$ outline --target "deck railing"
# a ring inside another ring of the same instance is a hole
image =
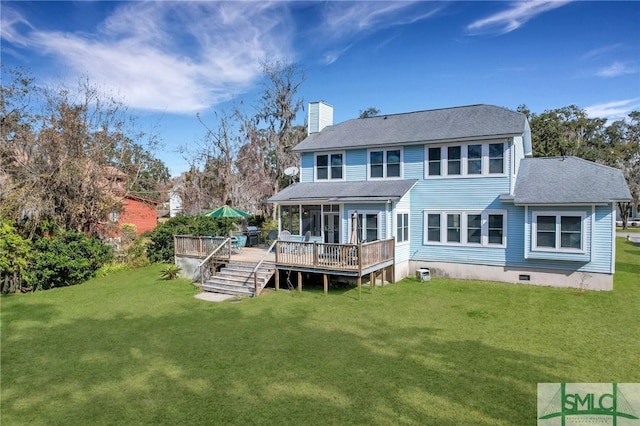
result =
[[[275,245],[276,262],[278,265],[302,268],[315,268],[338,272],[342,271],[360,273],[367,269],[394,260],[395,240],[393,238],[358,244],[342,244],[276,240]],[[228,262],[230,257],[232,248],[230,239],[223,237],[212,237],[179,235],[174,237],[174,248],[176,256],[191,256],[207,260],[200,266],[204,269],[200,275],[206,275],[208,265],[213,263]],[[215,252],[212,257],[208,258]]]
[[[287,241],[278,240],[276,246],[276,263],[280,265],[287,265],[295,267],[302,267],[319,268],[331,270],[361,272],[363,269],[394,260],[394,239],[387,239],[361,244],[341,244]]]
[[[230,259],[231,249],[231,238],[226,238],[198,265],[201,286],[210,278],[212,269],[215,269],[219,263],[227,261]]]
[[[206,257],[222,243],[228,238],[225,237],[211,236],[176,235],[174,238],[174,254],[180,256],[190,256],[202,258]]]

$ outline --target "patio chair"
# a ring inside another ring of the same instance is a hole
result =
[[[291,235],[290,231],[286,230],[282,230],[284,231],[281,231],[278,237],[278,240],[283,241],[290,241],[291,239]],[[285,249],[281,249],[284,250],[281,252],[285,252],[290,253],[289,248]]]
[[[284,230],[280,232],[278,239],[284,241],[289,241],[291,238],[291,232],[287,230]]]
[[[265,245],[268,247],[277,239],[278,235],[277,230],[273,229],[269,231],[265,239]]]
[[[247,235],[238,235],[234,237],[232,237],[232,250],[234,250],[238,253],[241,252],[242,248],[246,246],[247,239]]]

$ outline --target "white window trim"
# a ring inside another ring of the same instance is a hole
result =
[[[372,180],[403,179],[404,173],[404,160],[403,153],[404,151],[402,147],[388,147],[384,148],[372,148],[367,151],[367,176],[368,180]],[[391,177],[387,177],[387,151],[396,151],[400,150],[400,176],[396,177],[395,176]],[[371,152],[378,152],[383,151],[383,177],[371,177]]]
[[[490,248],[506,248],[507,239],[508,210],[490,209],[488,210],[425,210],[423,216],[424,223],[423,244],[425,245],[460,246]],[[489,243],[489,226],[488,219],[489,215],[502,215],[503,219],[503,227],[502,244],[497,244]],[[447,214],[461,214],[461,242],[450,242],[446,241],[447,233]],[[476,215],[481,214],[481,243],[468,242],[468,215]],[[428,240],[428,214],[440,214],[440,241],[436,242]]]
[[[473,141],[443,144],[425,145],[424,179],[444,179],[494,177],[501,177],[508,176],[508,159],[510,146],[508,141],[493,140],[487,141]],[[503,144],[503,173],[489,173],[490,160],[489,155],[489,144]],[[481,170],[483,171],[479,174],[468,174],[468,145],[482,145]],[[448,174],[448,148],[454,146],[461,146],[461,173],[453,175]],[[441,157],[440,162],[440,175],[429,175],[429,148],[440,148]]]
[[[532,215],[531,231],[532,251],[539,252],[566,253],[571,253],[586,254],[586,212],[564,211],[534,211]],[[561,248],[561,232],[560,219],[564,216],[577,216],[581,217],[581,249]],[[555,248],[537,246],[537,216],[555,216],[556,220],[556,227],[555,232],[556,244]]]
[[[425,145],[425,170],[424,174],[425,179],[436,179],[444,177],[443,172],[444,174],[443,157],[443,151],[445,151],[442,146],[435,146]],[[429,148],[440,148],[440,159],[438,160],[440,163],[440,175],[430,175],[429,172],[430,159],[429,154]]]
[[[346,178],[346,156],[345,151],[332,151],[330,152],[319,152],[315,153],[314,158],[314,182],[335,181],[344,181]],[[342,178],[339,179],[331,177],[331,155],[342,154]],[[317,163],[318,156],[324,156],[324,155],[328,156],[328,179],[318,179],[318,161]]]
[[[403,209],[401,210],[396,210],[394,215],[393,228],[393,235],[396,242],[396,245],[400,246],[401,245],[409,244],[411,240],[410,212],[411,211]],[[403,215],[407,213],[407,223],[406,223],[408,230],[408,235],[406,240],[398,243],[398,237],[397,233],[398,223],[397,224],[398,215]]]
[[[360,210],[356,209],[354,210],[348,210],[348,217],[349,218],[348,225],[348,233],[347,240],[348,242],[352,231],[352,222],[351,220],[353,213],[356,213],[363,216],[370,215],[377,215],[377,240],[381,240],[382,225],[381,218],[381,211],[377,210]],[[366,236],[364,233],[365,227],[361,222],[359,231],[360,235],[359,236],[361,241],[364,241]]]

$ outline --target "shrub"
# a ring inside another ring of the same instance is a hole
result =
[[[123,245],[127,245],[135,240],[137,235],[137,225],[129,223],[125,223],[121,225],[120,232]]]
[[[25,279],[31,286],[32,290],[48,289],[79,284],[95,276],[97,270],[112,259],[112,249],[95,238],[88,238],[84,234],[74,231],[67,231],[59,235],[41,238],[35,242],[33,257],[26,270]]]
[[[14,292],[20,290],[22,273],[28,264],[28,259],[30,251],[30,243],[19,235],[12,223],[4,220],[0,222],[0,282],[2,285],[2,293]]]
[[[147,244],[145,239],[140,238],[136,238],[127,248],[125,254],[126,259],[126,263],[132,267],[140,267],[148,265],[150,263],[147,254]]]
[[[202,236],[213,235],[224,235],[228,233],[228,226],[233,221],[226,219],[220,219],[203,216],[178,216],[160,224],[149,234],[150,242],[147,246],[147,257],[152,262],[172,262],[174,253],[174,235],[198,235]]]
[[[172,280],[178,277],[179,273],[182,269],[176,265],[170,265],[163,269],[161,274],[161,278],[167,280]]]

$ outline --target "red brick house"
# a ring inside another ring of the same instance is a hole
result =
[[[129,193],[125,189],[125,182],[128,176],[114,167],[108,166],[105,169],[105,175],[108,181],[109,191],[121,202],[121,210],[110,214],[109,221],[117,228],[106,234],[111,234],[110,237],[120,237],[120,230],[123,224],[129,223],[135,225],[137,229],[137,237],[143,233],[155,229],[158,222],[158,207],[161,203],[155,200]]]
[[[138,236],[145,232],[153,230],[157,225],[157,208],[160,203],[157,201],[131,194],[128,194],[123,197],[122,204],[122,210],[117,216],[116,222],[119,228],[126,223],[130,223],[136,226]]]

